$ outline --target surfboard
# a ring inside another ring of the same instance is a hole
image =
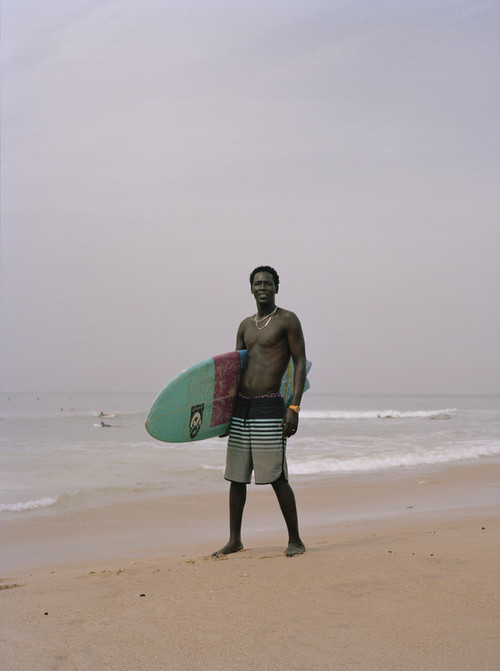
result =
[[[241,373],[245,369],[247,362],[247,350],[240,350],[214,356],[195,364],[177,375],[158,393],[147,414],[145,424],[146,429],[151,436],[161,441],[176,443],[199,441],[222,435],[228,430]],[[287,406],[293,397],[293,388],[294,366],[291,358],[282,380],[281,393]],[[312,365],[308,360],[306,369],[308,373]],[[307,378],[304,391],[310,387],[309,382]]]

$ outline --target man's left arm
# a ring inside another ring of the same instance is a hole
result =
[[[302,328],[299,319],[294,313],[290,313],[287,326],[287,336],[290,353],[294,364],[294,390],[292,399],[290,405],[286,411],[283,423],[283,436],[287,438],[295,434],[298,428],[299,418],[298,411],[291,408],[290,406],[300,407],[301,400],[304,390],[306,378],[306,362],[305,343]]]

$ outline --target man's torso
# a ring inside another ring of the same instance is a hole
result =
[[[249,396],[279,392],[282,377],[287,367],[290,356],[287,333],[287,311],[278,308],[277,313],[265,327],[257,328],[254,317],[250,317],[243,321],[240,328],[245,348],[248,350],[248,364],[246,369],[243,373],[240,382],[240,393]]]

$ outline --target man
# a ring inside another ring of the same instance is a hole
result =
[[[269,266],[259,266],[250,275],[251,291],[256,301],[257,313],[243,320],[238,329],[236,350],[248,350],[247,366],[241,377],[239,391],[230,427],[227,451],[225,478],[230,481],[230,535],[228,543],[212,555],[217,557],[242,550],[241,525],[248,484],[253,470],[256,484],[271,484],[275,492],[288,529],[289,540],[285,555],[291,557],[305,552],[305,547],[299,535],[296,505],[293,491],[289,484],[285,451],[287,439],[297,432],[300,407],[306,376],[306,360],[304,339],[300,322],[294,313],[276,306],[275,297],[279,288],[279,278],[277,272]],[[291,356],[295,366],[293,399],[286,410],[280,393],[281,381],[289,362]]]

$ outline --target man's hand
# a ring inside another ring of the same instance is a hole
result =
[[[296,433],[298,426],[298,413],[288,408],[281,424],[283,428],[283,438],[288,438],[292,436]]]

